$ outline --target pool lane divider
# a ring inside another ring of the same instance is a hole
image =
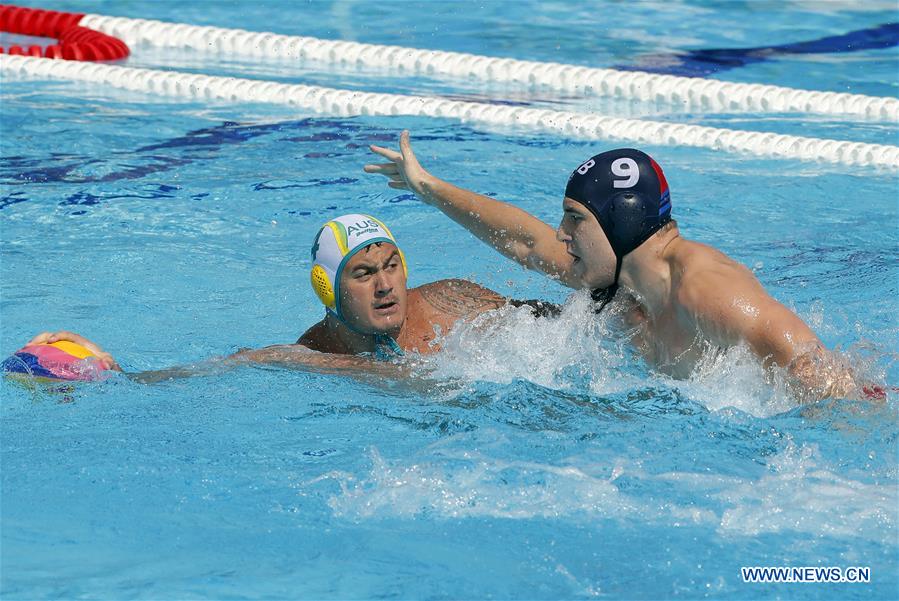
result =
[[[272,59],[300,60],[330,65],[384,69],[403,75],[439,76],[552,88],[569,94],[603,96],[660,103],[711,111],[741,111],[765,113],[810,113],[828,115],[850,115],[874,120],[899,121],[899,99],[835,92],[816,91],[769,85],[740,83],[695,77],[664,75],[643,72],[501,58],[470,54],[332,40],[147,20],[87,14],[80,24],[117,37],[132,45],[192,49],[198,51]]]
[[[0,31],[17,34],[54,39],[58,42],[48,46],[32,45],[27,48],[15,45],[5,49],[0,45],[0,53],[70,60],[119,60],[128,57],[130,53],[128,46],[118,38],[81,25],[83,14],[37,9],[0,4]]]
[[[536,132],[549,133],[573,139],[598,140],[617,140],[656,145],[681,145],[767,156],[899,169],[899,147],[848,141],[841,141],[655,121],[617,118],[607,116],[455,100],[445,98],[376,93],[265,81],[69,61],[59,61],[36,57],[0,55],[0,76],[31,76],[98,83],[132,91],[204,100],[213,99],[288,105],[323,114],[342,116],[375,115],[405,115],[444,118]]]

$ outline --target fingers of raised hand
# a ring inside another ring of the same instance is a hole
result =
[[[399,170],[397,165],[393,163],[385,164],[375,165],[371,164],[364,167],[365,172],[370,173],[381,174],[388,178],[393,182],[405,182],[405,177]]]
[[[368,173],[389,175],[398,173],[398,167],[396,163],[388,163],[386,164],[368,164],[364,166],[363,170]]]
[[[417,163],[414,152],[411,147],[409,130],[403,130],[400,137],[400,149],[404,160]]]
[[[410,189],[408,185],[405,181],[391,181],[387,184],[391,188],[406,190]]]
[[[373,152],[388,159],[392,161],[400,161],[403,159],[403,155],[396,151],[387,148],[381,147],[374,145],[370,145],[369,149]]]

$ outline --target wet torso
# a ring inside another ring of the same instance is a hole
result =
[[[715,325],[709,314],[715,307],[697,302],[690,291],[701,287],[702,281],[713,273],[717,276],[725,274],[736,290],[750,286],[758,286],[755,278],[747,268],[709,246],[681,239],[677,250],[669,256],[670,284],[666,300],[651,316],[646,308],[635,300],[631,300],[633,306],[625,313],[625,324],[635,330],[633,342],[651,366],[676,378],[687,378],[702,359],[712,353],[721,352],[738,343],[739,339],[727,330]]]

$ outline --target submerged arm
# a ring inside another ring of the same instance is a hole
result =
[[[360,356],[317,352],[299,344],[285,345],[276,345],[254,350],[243,350],[226,357],[216,358],[193,364],[149,371],[125,373],[109,353],[105,352],[99,345],[73,332],[62,331],[54,333],[45,332],[32,339],[28,344],[36,344],[64,340],[77,343],[92,351],[98,358],[105,369],[122,372],[129,378],[140,383],[151,384],[169,380],[217,374],[242,365],[267,365],[318,373],[387,377],[396,378],[406,376],[408,369],[400,365]]]
[[[226,357],[205,361],[201,363],[158,370],[126,374],[130,378],[138,382],[147,384],[176,379],[217,374],[244,365],[280,367],[304,372],[351,376],[363,379],[373,376],[380,378],[399,378],[407,376],[409,372],[408,368],[391,362],[379,361],[363,356],[322,353],[297,344],[285,344],[255,349],[243,350]]]
[[[226,358],[225,362],[235,365],[248,364],[275,366],[304,371],[318,373],[353,375],[368,375],[397,378],[407,376],[410,370],[402,365],[387,361],[380,361],[366,356],[324,353],[312,350],[302,345],[289,344],[287,345],[274,345],[260,349],[241,351]]]
[[[575,288],[579,284],[568,276],[572,257],[567,254],[564,244],[557,240],[553,228],[530,214],[514,206],[456,186],[433,176],[420,166],[411,148],[408,131],[403,131],[400,140],[400,152],[376,146],[370,146],[373,152],[388,159],[390,163],[365,165],[365,172],[382,174],[390,179],[388,185],[393,188],[413,191],[422,201],[438,208],[473,234],[505,256],[527,267],[561,279],[562,283]]]
[[[786,369],[792,379],[791,386],[800,402],[812,402],[826,398],[868,398],[857,380],[854,370],[837,354],[827,350],[812,330],[794,313],[769,295],[751,274],[741,274],[737,277],[715,274],[706,278],[699,290],[693,290],[693,306],[700,322],[718,337],[732,342],[745,341],[765,366],[776,365]]]

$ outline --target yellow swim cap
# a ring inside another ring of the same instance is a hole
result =
[[[409,277],[405,258],[389,229],[382,222],[371,216],[360,214],[348,214],[336,218],[324,224],[317,234],[312,249],[313,266],[310,275],[312,287],[321,302],[339,318],[343,320],[338,301],[340,276],[345,265],[354,254],[372,244],[379,242],[388,242],[397,246],[406,277]]]

